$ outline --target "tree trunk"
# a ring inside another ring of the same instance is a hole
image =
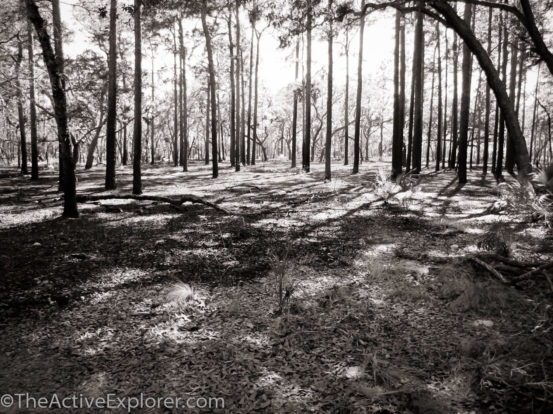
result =
[[[260,45],[261,35],[256,33],[257,40],[256,47],[256,51],[255,74],[254,106],[253,127],[253,135],[254,145],[252,146],[251,163],[254,166],[256,162],[256,143],[258,140],[257,130],[258,122],[258,113],[259,89],[258,91],[259,83],[259,67]]]
[[[449,159],[449,168],[454,169],[457,163],[457,153],[459,133],[458,116],[458,98],[458,75],[459,57],[458,36],[455,32],[454,36],[453,49],[454,62],[453,63],[453,90],[452,113],[452,132],[451,153]]]
[[[516,101],[517,68],[518,62],[517,63],[518,55],[518,47],[513,41],[511,44],[511,60],[510,65],[509,96],[514,105]],[[514,175],[514,151],[512,139],[510,132],[507,136],[507,147],[505,164],[505,168],[509,174]],[[518,117],[518,112],[516,113],[517,117]]]
[[[297,130],[298,108],[298,92],[295,88],[294,91],[293,112],[292,127],[291,166],[291,168],[296,168],[297,160]],[[295,67],[295,81],[297,85],[297,83],[299,72],[299,48],[300,40],[298,35],[296,46],[296,50],[295,54],[296,58]],[[253,142],[252,152],[255,147],[255,141]],[[254,162],[253,155],[252,157],[252,163]]]
[[[210,160],[209,148],[210,134],[210,119],[211,93],[210,95],[211,83],[208,75],[208,83],[206,89],[206,104],[205,125],[204,148],[204,164],[209,166]]]
[[[490,121],[491,113],[491,91],[490,87],[488,83],[486,83],[485,121],[484,130],[484,137],[483,166],[483,176],[487,175],[488,170],[489,150]],[[493,13],[493,9],[489,7],[488,16],[487,46],[487,52],[491,57],[492,43],[492,31]]]
[[[86,160],[85,165],[85,169],[89,169],[92,168],[94,160],[94,153],[96,149],[101,132],[103,126],[105,121],[104,118],[105,113],[104,108],[104,99],[106,92],[106,84],[102,89],[100,100],[100,109],[99,120],[97,125],[95,134],[90,143],[88,148]]]
[[[356,106],[355,119],[354,142],[354,161],[352,173],[356,174],[359,172],[360,156],[361,147],[360,149],[361,115],[362,87],[363,75],[362,71],[363,55],[364,32],[365,20],[365,15],[364,10],[365,4],[365,0],[361,0],[361,8],[362,12],[360,21],[359,40],[358,65],[357,70],[357,83]]]
[[[438,118],[437,131],[436,154],[435,170],[439,172],[442,153],[442,145],[445,141],[445,135],[443,135],[442,126],[443,107],[442,96],[443,92],[442,87],[442,64],[441,43],[441,39],[440,28],[439,23],[436,24],[437,38],[438,68],[438,112],[437,116]]]
[[[472,55],[466,42],[463,46],[462,75],[462,89],[460,113],[459,144],[458,173],[459,183],[464,185],[467,181],[467,149],[469,122],[470,103],[471,99],[470,95],[471,91],[472,63]],[[471,25],[472,15],[472,5],[467,3],[466,2],[464,10],[464,20],[467,25]]]
[[[428,129],[427,137],[426,156],[426,168],[429,168],[430,156],[431,139],[432,131],[434,103],[435,78],[435,71],[436,51],[438,49],[435,49],[432,65],[432,75],[431,88],[430,107]]]
[[[311,130],[312,82],[312,70],[311,66],[312,60],[312,21],[313,15],[312,4],[312,0],[307,0],[307,25],[306,29],[307,33],[306,79],[305,104],[305,132],[302,155],[303,165],[303,170],[306,172],[310,172],[310,156],[311,134]]]
[[[499,120],[499,124],[498,143],[495,176],[497,181],[503,180],[503,164],[504,154],[505,132],[505,114],[501,110]],[[500,25],[503,29],[502,59],[502,64],[500,70],[500,75],[504,76],[502,82],[505,88],[507,77],[508,54],[509,32],[508,34],[507,24],[504,20],[503,11],[500,14]]]
[[[349,30],[346,26],[345,54],[346,58],[346,74],[344,104],[344,123],[345,127],[344,134],[344,165],[349,165]]]
[[[229,41],[230,61],[230,85],[231,89],[230,94],[230,145],[229,154],[231,166],[235,166],[235,153],[236,131],[235,122],[236,110],[235,106],[236,98],[235,79],[235,75],[234,46],[232,36],[232,10],[229,3],[228,34]]]
[[[541,65],[538,65],[538,71],[536,79],[536,84],[534,94],[534,101],[532,121],[531,130],[530,154],[530,159],[532,159],[534,151],[535,135],[536,126],[537,108],[538,95],[541,67]]]
[[[117,0],[110,0],[109,44],[108,63],[108,86],[106,140],[106,163],[105,190],[112,190],[116,188],[116,182],[115,178],[116,170],[116,128],[117,106],[117,29],[116,25],[117,15]]]
[[[248,118],[247,122],[246,157],[246,164],[250,165],[251,161],[251,133],[252,125],[251,127],[252,115],[252,97],[253,77],[252,79],[253,71],[253,47],[255,28],[255,21],[252,21],[250,47],[249,70],[249,77],[248,100]]]
[[[487,76],[488,81],[495,95],[505,119],[507,128],[512,138],[514,147],[515,161],[520,175],[518,178],[521,183],[527,185],[531,167],[529,160],[527,146],[514,110],[514,106],[508,95],[504,84],[501,80],[489,56],[468,25],[458,16],[450,5],[444,2],[432,1],[432,6],[444,16],[448,22],[460,35],[468,46],[470,50],[474,53]]]
[[[201,12],[202,25],[206,41],[206,45],[208,58],[209,80],[209,89],[211,105],[211,134],[212,156],[212,178],[217,178],[218,176],[217,138],[217,125],[216,102],[216,90],[215,69],[213,57],[213,53],[211,40],[211,36],[209,32],[206,19],[207,9],[207,4],[206,0],[203,0]]]
[[[332,18],[329,19],[328,50],[327,99],[327,109],[326,130],[325,153],[325,180],[331,180],[331,168],[332,146],[332,107],[333,85],[333,32]],[[328,11],[330,16],[332,16],[332,0],[328,0]]]
[[[27,153],[25,117],[23,103],[23,97],[21,81],[21,63],[23,59],[23,51],[22,40],[18,38],[18,51],[15,63],[17,99],[17,106],[20,140],[20,147],[21,161],[20,165],[22,174],[28,174]]]
[[[44,61],[48,71],[53,96],[55,118],[58,129],[58,140],[60,145],[63,174],[64,208],[63,217],[78,217],[78,212],[76,200],[76,179],[72,157],[71,144],[68,128],[66,90],[63,79],[64,65],[61,28],[61,19],[59,11],[59,0],[52,0],[54,28],[54,38],[55,50],[52,46],[45,22],[41,16],[35,0],[25,0],[29,19],[35,28],[42,50]]]
[[[38,180],[39,176],[38,161],[38,145],[37,122],[35,84],[34,53],[34,43],[31,24],[29,21],[27,27],[27,38],[28,42],[27,46],[29,71],[29,86],[30,108],[30,123],[31,145],[31,180]]]
[[[421,11],[416,12],[417,19],[415,33],[415,55],[416,59],[414,77],[415,92],[414,101],[414,115],[413,138],[413,151],[412,149],[413,158],[412,163],[414,172],[419,173],[421,169],[422,149],[423,121],[423,110],[424,68],[424,38],[423,23],[424,19]],[[419,0],[418,7],[421,8],[424,6],[423,2]]]
[[[173,59],[174,57],[173,67],[174,107],[174,128],[173,151],[173,163],[176,168],[179,164],[179,120],[179,106],[180,102],[179,97],[179,71],[177,63],[177,54],[180,62],[180,54],[177,53],[177,48],[176,33],[176,27],[174,32],[173,30]]]
[[[150,145],[151,157],[151,165],[154,165],[155,161],[155,101],[155,80],[154,55],[154,51],[152,47],[151,74],[151,120],[150,137],[151,147]]]
[[[135,40],[134,55],[135,60],[134,87],[134,119],[133,142],[133,194],[138,195],[142,194],[141,164],[142,148],[142,44],[141,21],[141,12],[142,0],[134,0],[134,36]]]
[[[241,152],[240,148],[241,140],[240,132],[241,122],[241,112],[240,108],[241,104],[240,83],[241,60],[240,55],[240,30],[239,7],[240,5],[239,0],[236,0],[235,5],[236,31],[236,61],[235,86],[236,90],[235,99],[235,108],[236,112],[235,121],[235,169],[238,173],[240,170]]]
[[[402,173],[402,160],[403,128],[404,120],[400,119],[400,107],[401,103],[400,98],[400,44],[401,18],[401,13],[396,10],[395,21],[395,35],[394,58],[394,88],[393,119],[392,155],[392,178],[394,179]],[[346,121],[346,129],[347,127],[347,119]]]

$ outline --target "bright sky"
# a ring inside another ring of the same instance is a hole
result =
[[[279,49],[277,33],[272,30],[266,30],[262,37],[260,60],[260,84],[274,95],[287,85],[294,81],[294,69],[293,52],[294,46],[288,49]],[[363,74],[368,78],[378,73],[384,62],[391,63],[394,43],[394,22],[389,13],[380,13],[366,25],[364,41],[364,67]],[[76,0],[63,0],[62,5],[62,18],[65,24],[74,31],[74,39],[64,47],[68,55],[74,56],[92,47],[89,35],[75,18],[72,4],[76,4]],[[313,64],[312,68],[314,73],[327,67],[327,42],[320,39],[321,33],[315,33],[313,37]],[[339,87],[344,84],[346,66],[342,43],[343,35],[335,42],[334,51],[334,62],[335,86]],[[351,42],[350,51],[350,78],[355,80],[356,72],[359,31],[355,27],[350,33]],[[172,67],[173,57],[168,52],[160,51],[156,60],[157,64]],[[199,20],[192,25],[199,27]],[[249,30],[244,28],[249,37]],[[145,68],[149,67],[145,61]],[[245,24],[246,18],[241,24]]]

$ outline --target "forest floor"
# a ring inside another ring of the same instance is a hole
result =
[[[553,412],[553,284],[541,273],[516,286],[505,284],[470,259],[507,255],[516,263],[545,263],[553,261],[553,232],[548,224],[523,206],[515,191],[471,171],[468,185],[458,186],[452,171],[424,175],[420,181],[404,182],[403,188],[386,181],[378,171],[389,171],[389,164],[375,163],[354,177],[348,168],[334,165],[334,180],[324,183],[321,164],[308,175],[277,162],[248,167],[236,174],[224,163],[217,180],[211,180],[209,167],[194,163],[189,174],[169,166],[144,168],[144,194],[172,197],[192,193],[229,211],[229,215],[202,204],[173,205],[160,202],[115,199],[80,204],[80,219],[59,219],[61,208],[54,173],[33,184],[26,178],[5,176],[0,182],[0,393],[28,393],[34,396],[64,395],[105,396],[193,396],[225,398],[225,409],[211,409],[204,412],[253,413],[390,413]],[[79,194],[102,193],[104,169],[100,167],[78,174]],[[118,194],[130,194],[133,171],[128,166],[118,171]],[[517,267],[499,263],[495,267],[505,274]],[[498,200],[504,201],[502,209],[489,208]]]

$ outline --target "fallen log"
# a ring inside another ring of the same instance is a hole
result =
[[[215,204],[193,195],[182,195],[175,199],[166,197],[151,195],[114,194],[98,195],[81,195],[77,195],[77,202],[83,203],[90,202],[113,199],[130,199],[140,201],[153,201],[165,203],[178,207],[182,205],[183,203],[188,202],[205,205],[226,214],[230,214],[228,211]]]
[[[529,278],[530,277],[543,272],[548,269],[553,268],[553,262],[548,262],[550,263],[545,263],[532,270],[525,273],[513,279],[515,283],[517,283]]]
[[[503,283],[506,284],[510,284],[510,282],[498,271],[490,265],[479,259],[471,256],[470,260],[477,264],[486,270],[498,279]]]

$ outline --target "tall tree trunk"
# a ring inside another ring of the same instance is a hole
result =
[[[346,27],[345,53],[346,59],[346,78],[345,85],[344,108],[344,123],[345,127],[344,132],[344,165],[349,165],[349,29],[350,28]]]
[[[255,166],[256,160],[256,147],[258,140],[257,130],[258,122],[258,115],[259,87],[259,66],[260,46],[261,34],[256,33],[257,40],[256,47],[255,75],[254,105],[253,128],[253,142],[251,158],[251,164]]]
[[[458,175],[460,184],[465,184],[467,181],[467,149],[469,122],[471,84],[472,72],[472,55],[466,42],[463,46],[462,75],[462,89],[460,113],[459,144]],[[464,10],[464,21],[470,25],[472,18],[472,5],[466,3]]]
[[[135,39],[134,56],[135,60],[134,83],[134,119],[133,142],[133,194],[137,195],[142,194],[141,163],[142,149],[142,44],[141,21],[141,12],[142,0],[134,0],[134,35]]]
[[[117,0],[111,0],[110,5],[109,49],[108,60],[108,86],[106,140],[106,163],[105,190],[112,190],[116,188],[116,182],[115,178],[116,170],[116,130],[117,108],[117,28],[116,24],[117,16]]]
[[[488,170],[489,152],[489,144],[491,112],[491,91],[490,87],[488,83],[486,83],[485,121],[484,130],[484,137],[483,166],[483,176],[487,175]],[[493,13],[493,9],[489,7],[488,16],[487,46],[487,52],[491,57],[492,43],[492,31]]]
[[[235,108],[236,112],[235,121],[235,170],[240,172],[241,152],[241,138],[240,134],[241,124],[241,109],[240,111],[241,103],[241,85],[240,77],[241,69],[241,63],[240,52],[241,48],[240,43],[240,27],[239,8],[240,4],[239,0],[236,0],[235,5],[236,33],[236,74],[235,85],[236,90],[235,99]]]
[[[437,118],[438,116],[437,132],[436,155],[435,170],[439,172],[442,153],[442,143],[445,142],[445,135],[443,135],[442,126],[443,107],[442,96],[443,92],[442,87],[442,64],[441,43],[441,39],[440,28],[439,23],[436,24],[437,38],[438,69],[438,111]]]
[[[331,168],[332,146],[332,108],[333,86],[333,32],[332,17],[329,17],[328,51],[327,98],[327,109],[326,130],[325,153],[325,180],[331,180]],[[332,0],[328,0],[328,10],[329,16],[332,16]]]
[[[413,171],[418,174],[421,170],[422,148],[423,122],[423,115],[424,63],[424,38],[423,23],[424,19],[422,13],[419,9],[416,13],[417,19],[415,31],[415,55],[416,59],[414,76],[415,80],[414,112],[413,143],[413,148],[412,152],[413,156]],[[424,6],[423,2],[419,0],[418,7],[421,8]]]
[[[447,157],[447,146],[448,118],[448,114],[449,82],[449,56],[450,52],[449,50],[448,33],[445,29],[445,52],[446,50],[445,59],[445,79],[443,115],[443,140],[441,160],[441,165],[442,169],[446,169],[445,168]],[[450,145],[451,148],[451,142]]]
[[[29,75],[30,119],[31,149],[31,180],[38,180],[39,176],[38,159],[38,145],[37,122],[35,84],[34,53],[34,43],[31,24],[29,21],[27,27],[27,40],[28,42],[27,47],[28,57]]]
[[[45,64],[47,68],[51,85],[54,105],[54,112],[58,130],[58,140],[60,144],[63,173],[64,208],[63,217],[78,217],[78,212],[76,198],[76,180],[71,148],[71,142],[68,129],[67,108],[65,85],[63,80],[64,66],[64,61],[62,44],[61,21],[59,10],[59,0],[52,0],[54,29],[54,49],[52,46],[45,22],[41,16],[35,0],[25,0],[29,19],[35,28],[41,47]]]
[[[531,129],[530,152],[530,159],[532,159],[534,152],[535,135],[536,129],[537,108],[538,96],[540,78],[541,66],[542,65],[538,65],[538,71],[536,79],[536,84],[534,94],[534,101],[532,121]]]
[[[501,115],[500,112],[500,108],[498,102],[496,101],[495,109],[494,128],[493,142],[492,163],[492,167],[491,172],[495,177],[497,166],[498,145],[499,135],[499,123]],[[503,49],[503,29],[502,25],[498,25],[498,42],[497,51],[498,49],[497,58],[497,66],[498,70],[501,70],[502,55]],[[500,19],[502,19],[501,12],[500,13]]]
[[[513,105],[516,101],[517,70],[518,62],[517,63],[518,55],[518,47],[514,41],[511,44],[511,59],[510,66],[509,95]],[[514,151],[512,139],[510,132],[507,136],[507,147],[505,164],[505,168],[509,174],[514,175]],[[517,115],[518,117],[518,110]]]
[[[210,160],[209,148],[210,134],[210,124],[211,118],[210,114],[211,98],[210,90],[211,88],[211,84],[208,76],[208,83],[206,89],[206,109],[205,126],[204,149],[204,164],[209,166]]]
[[[499,122],[498,144],[495,176],[498,181],[503,180],[503,162],[504,154],[505,132],[505,116],[502,110],[500,113]],[[502,63],[499,74],[503,76],[503,83],[506,84],[507,80],[508,52],[509,35],[507,27],[507,23],[504,18],[504,12],[500,12],[500,26],[503,30],[502,59],[503,59]]]
[[[431,88],[430,107],[428,129],[427,137],[426,156],[426,168],[429,168],[430,156],[431,138],[432,134],[434,102],[435,79],[436,69],[435,71],[436,51],[438,49],[435,49],[432,65],[432,75]]]
[[[458,37],[456,33],[454,34],[453,51],[454,60],[453,65],[453,90],[452,113],[452,132],[451,153],[449,159],[449,168],[454,169],[457,163],[457,153],[459,134],[458,115],[459,111],[458,104],[458,83],[459,57]]]
[[[240,144],[241,148],[241,161],[242,165],[246,166],[246,105],[245,101],[246,97],[245,92],[244,66],[243,50],[240,49],[240,54],[239,56],[241,61],[240,65],[241,69],[240,75],[241,97],[241,115],[240,134],[241,140]]]
[[[206,0],[203,0],[201,12],[202,25],[206,41],[206,45],[208,58],[209,80],[209,87],[211,106],[211,128],[212,162],[212,178],[218,178],[217,137],[217,124],[216,101],[216,88],[215,69],[213,57],[213,53],[211,40],[211,36],[209,32],[206,19],[207,9],[207,4]]]
[[[20,165],[22,174],[28,174],[27,153],[26,134],[25,117],[23,103],[23,97],[21,81],[21,63],[23,59],[23,49],[22,40],[18,37],[18,51],[15,63],[17,99],[17,106],[20,140],[20,147],[21,161]]]
[[[302,161],[303,159],[303,170],[306,172],[310,172],[310,157],[311,135],[311,128],[312,84],[312,70],[311,66],[312,60],[312,21],[313,17],[312,0],[307,0],[307,25],[306,29],[307,33],[306,81],[305,104],[305,134],[303,146]]]
[[[253,71],[253,47],[255,28],[255,19],[252,23],[250,38],[251,36],[250,43],[249,72],[248,102],[248,117],[247,124],[246,155],[246,164],[250,165],[251,161],[251,133],[252,125],[251,127],[252,115],[252,97],[253,77],[252,79]]]
[[[291,168],[296,168],[297,160],[297,131],[298,109],[298,92],[295,88],[294,93],[293,108],[292,131],[291,159]],[[295,67],[295,81],[297,85],[297,83],[299,72],[299,49],[300,39],[298,35],[296,46],[296,50],[295,54],[296,58]],[[251,151],[255,148],[255,140]],[[252,157],[252,163],[254,162],[253,155]]]
[[[392,179],[398,177],[402,172],[402,162],[403,126],[404,120],[400,119],[400,65],[400,42],[401,20],[401,15],[400,11],[396,11],[395,20],[395,35],[394,58],[394,88],[393,119],[392,153]]]
[[[154,55],[154,51],[152,46],[151,74],[151,119],[150,140],[151,144],[150,148],[151,152],[151,165],[154,165],[155,161],[155,101],[155,78]]]
[[[229,154],[231,166],[235,166],[236,126],[236,111],[235,104],[236,100],[235,77],[235,70],[234,47],[232,36],[232,10],[229,2],[228,10],[229,8],[228,27],[229,48],[230,56],[230,84],[231,88],[230,95],[230,145]]]
[[[180,102],[179,97],[179,71],[177,63],[177,54],[180,62],[180,55],[181,54],[177,53],[178,48],[176,38],[176,28],[173,32],[173,59],[174,57],[173,68],[174,106],[174,128],[173,151],[173,163],[176,168],[179,164],[179,120],[179,106]]]
[[[354,160],[352,173],[356,175],[359,171],[360,157],[360,150],[361,114],[363,71],[362,73],[364,34],[365,18],[364,7],[365,9],[365,0],[361,0],[361,6],[362,14],[361,14],[359,34],[359,50],[358,54],[357,81],[356,107],[355,118],[354,143]]]
[[[402,166],[406,154],[404,140],[405,114],[405,108],[406,96],[405,92],[406,88],[406,52],[405,29],[405,21],[402,17],[402,22],[400,30],[400,65],[399,69],[400,73],[399,89],[400,111],[399,113],[400,125],[399,124],[400,129],[399,134],[401,139],[402,153]]]

